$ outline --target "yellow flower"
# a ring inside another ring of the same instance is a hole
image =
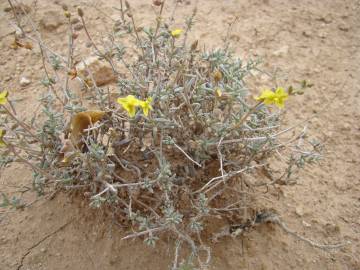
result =
[[[152,99],[153,98],[149,97],[144,101],[141,101],[140,103],[140,107],[141,107],[145,116],[148,116],[149,112],[149,110],[153,110],[153,109],[151,105]]]
[[[8,91],[4,91],[0,93],[0,105],[3,105],[7,103],[7,101]]]
[[[4,130],[0,129],[0,147],[5,147],[6,145],[6,144],[3,139],[4,136],[6,132]]]
[[[183,30],[181,29],[175,29],[171,31],[171,36],[175,38],[181,37],[179,36],[182,34]]]
[[[215,91],[216,98],[217,97],[219,98],[222,97],[223,94],[221,89],[220,88],[216,88]]]
[[[268,105],[275,104],[277,107],[282,108],[284,107],[284,102],[288,99],[288,95],[284,90],[283,88],[279,87],[278,87],[275,92],[272,91],[267,89],[262,92],[260,96],[254,98],[256,99],[256,100],[264,102],[264,104]]]
[[[134,117],[136,113],[136,107],[141,106],[142,101],[138,99],[132,95],[128,95],[127,97],[123,98],[118,98],[117,101],[128,113],[130,117]]]
[[[136,109],[137,107],[141,107],[145,116],[148,116],[150,110],[154,110],[153,109],[151,105],[152,99],[153,98],[149,97],[144,101],[138,99],[132,95],[128,95],[127,97],[123,98],[118,98],[117,101],[128,113],[130,117],[134,117],[136,113]]]
[[[260,96],[254,98],[256,99],[256,100],[264,102],[267,105],[269,105],[273,103],[273,100],[275,96],[275,93],[272,91],[267,89],[262,92]]]

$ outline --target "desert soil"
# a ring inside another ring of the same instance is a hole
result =
[[[315,84],[304,96],[294,98],[289,101],[285,110],[286,124],[290,125],[315,115],[307,124],[309,133],[325,143],[326,151],[323,158],[319,163],[307,167],[299,176],[297,186],[281,186],[277,192],[272,192],[272,205],[291,229],[302,235],[321,243],[351,242],[351,244],[333,251],[325,251],[314,248],[284,232],[277,226],[263,225],[236,239],[226,238],[212,246],[213,257],[210,269],[341,269],[360,270],[360,15],[360,2],[355,0],[303,0],[225,0],[187,0],[179,4],[175,13],[175,21],[178,26],[197,4],[198,10],[197,21],[191,39],[198,38],[202,47],[215,48],[221,45],[221,40],[235,16],[239,17],[232,30],[230,40],[237,55],[243,58],[258,57],[263,59],[262,68],[276,74],[280,82],[286,85],[305,79]],[[162,239],[155,248],[146,247],[140,239],[132,241],[119,241],[125,233],[117,227],[106,225],[101,213],[93,211],[64,195],[58,195],[52,200],[39,199],[23,210],[14,211],[7,209],[0,209],[0,270],[21,269],[25,270],[90,269],[168,269],[173,255],[168,246],[169,239]],[[13,17],[11,12],[6,12],[8,2],[4,0],[0,2],[0,88],[9,90],[20,115],[31,116],[36,110],[36,97],[45,90],[39,81],[43,76],[38,49],[28,50],[14,50],[10,48],[13,37]],[[36,23],[46,17],[55,23],[55,28],[40,29],[45,42],[53,49],[65,55],[67,45],[66,32],[61,4],[66,3],[75,14],[76,6],[82,6],[96,41],[100,41],[119,16],[119,12],[112,7],[119,7],[119,0],[80,1],[39,0],[25,2],[36,11],[30,13]],[[24,186],[31,186],[31,171],[22,165],[13,164],[1,169],[0,190],[8,194],[20,196]],[[134,0],[130,3],[134,8],[138,24],[144,26],[155,17],[150,0]],[[77,52],[85,56],[91,52],[86,46],[86,37],[82,31],[76,42]],[[37,198],[33,192],[23,192],[22,198],[28,204]],[[174,6],[174,0],[168,0],[164,13],[169,18]],[[32,81],[22,88],[19,80],[24,76]]]

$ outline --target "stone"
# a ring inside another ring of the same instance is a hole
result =
[[[52,31],[56,30],[59,26],[63,24],[63,18],[61,13],[60,12],[52,11],[46,11],[43,15],[40,21],[40,24],[42,28],[48,31]]]
[[[303,220],[302,223],[304,226],[309,228],[310,226],[311,228],[311,224],[310,224]]]
[[[327,14],[327,15],[319,17],[318,20],[326,24],[330,24],[333,20],[333,18],[332,14]]]
[[[345,32],[348,32],[350,28],[349,25],[345,24],[346,23],[342,23],[338,25],[338,29]]]
[[[21,29],[19,28],[18,27],[15,31],[15,37],[16,37],[20,39],[25,37],[25,36]]]
[[[97,86],[102,86],[116,81],[116,77],[109,63],[104,60],[100,61],[98,57],[94,56],[90,56],[83,61],[85,62],[80,62],[76,67],[79,76],[83,79],[91,79],[91,77],[89,71],[90,71],[92,75]]]
[[[31,82],[31,80],[29,78],[25,77],[21,77],[20,80],[20,86],[24,87],[29,85]]]
[[[350,131],[352,127],[351,124],[345,122],[345,123],[342,124],[341,129],[343,131]]]
[[[328,35],[326,31],[324,30],[320,30],[320,33],[319,31],[318,36],[322,39],[323,39],[327,38],[327,34]]]
[[[335,188],[340,191],[343,192],[347,191],[347,190],[351,189],[351,187],[350,183],[349,183],[345,180],[337,180],[339,181],[335,181],[334,184]]]
[[[302,35],[303,33],[303,36],[307,37],[311,37],[311,32],[307,30],[303,31]]]
[[[289,50],[289,46],[287,45],[285,45],[283,46],[277,50],[273,52],[273,55],[278,56],[283,56],[287,55]]]
[[[297,208],[296,206],[295,213],[300,217],[302,217],[304,215],[304,211],[302,207],[298,206]]]

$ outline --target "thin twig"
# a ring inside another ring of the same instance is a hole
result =
[[[173,143],[176,148],[180,151],[191,161],[199,167],[202,167],[202,165],[197,162],[190,157],[183,149],[174,142],[175,143]]]

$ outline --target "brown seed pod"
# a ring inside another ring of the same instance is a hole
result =
[[[216,83],[219,83],[217,82],[221,81],[222,77],[223,77],[221,71],[217,70],[215,70],[215,72],[213,74],[213,78]]]
[[[191,51],[195,51],[198,45],[198,40],[195,40],[191,45]]]
[[[130,3],[129,5],[128,1],[125,0],[125,4],[126,8],[130,10]]]
[[[82,9],[80,8],[78,8],[77,11],[79,16],[82,17],[84,16],[84,13]]]

